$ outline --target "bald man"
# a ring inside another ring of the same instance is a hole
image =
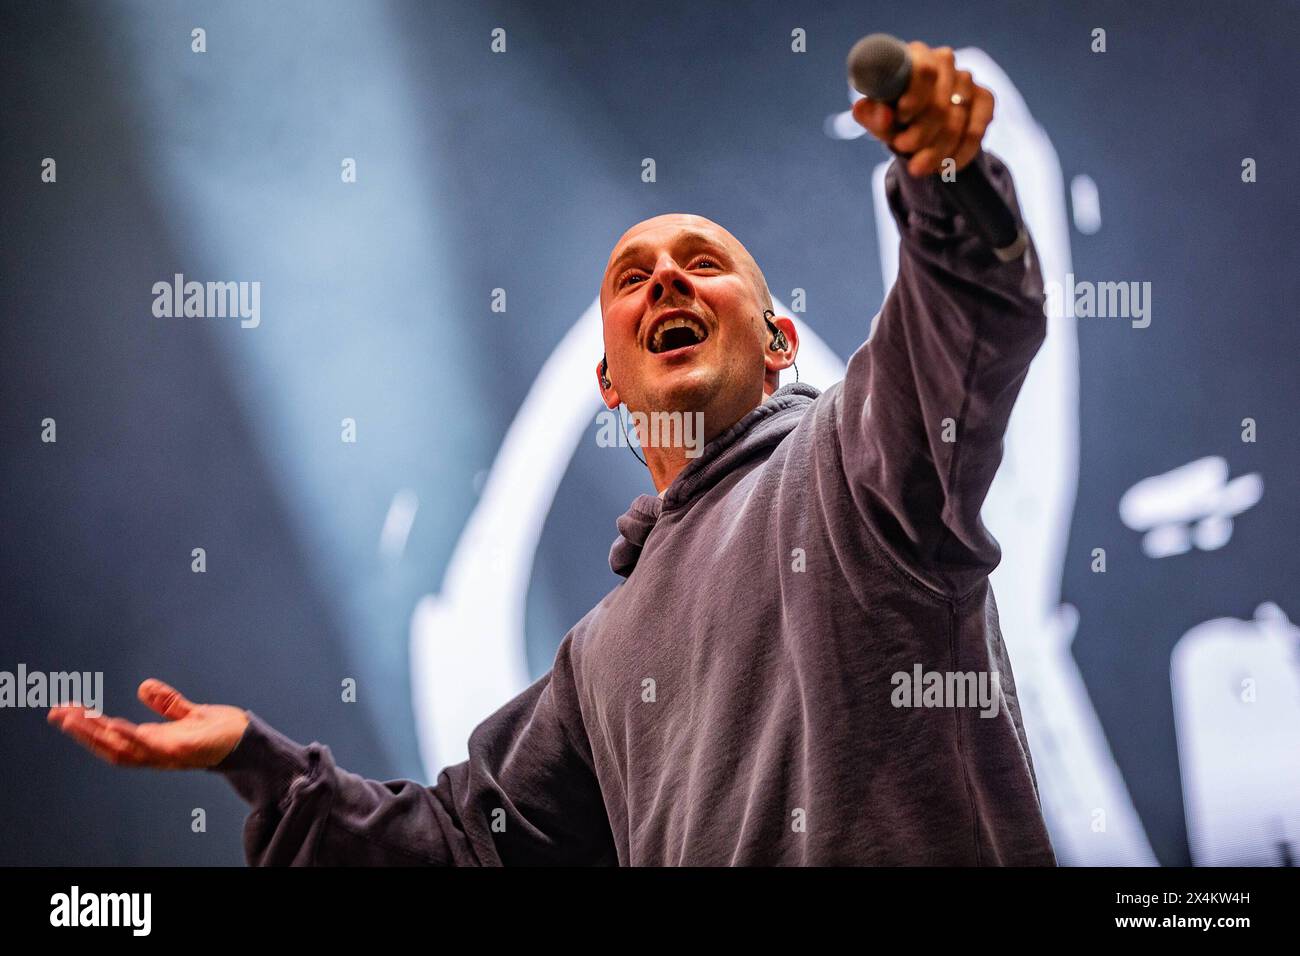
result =
[[[954,66],[952,51],[913,43],[913,81],[896,109],[863,100],[853,108],[856,119],[908,163],[890,168],[886,192],[901,233],[898,277],[865,344],[851,357],[845,380],[825,391],[777,380],[796,360],[800,337],[791,318],[775,315],[762,273],[743,245],[718,223],[684,213],[659,216],[631,227],[613,248],[600,288],[605,350],[595,369],[606,406],[644,414],[697,414],[703,426],[703,450],[641,436],[656,495],[641,494],[621,518],[609,561],[623,580],[565,635],[549,672],[474,728],[465,761],[442,770],[435,785],[366,780],[337,767],[327,746],[298,744],[239,707],[194,704],[158,680],[141,684],[140,698],[168,722],[138,725],[64,706],[49,718],[104,759],[122,765],[206,768],[223,775],[253,807],[244,834],[250,864],[524,864],[719,865],[861,864],[1054,865],[989,577],[1001,555],[978,515],[1000,460],[1003,431],[1029,364],[1045,334],[1042,283],[1032,244],[1020,260],[1004,264],[951,207],[937,172],[948,158],[959,172],[975,162],[1016,209],[1007,169],[979,146],[994,109],[991,94]]]

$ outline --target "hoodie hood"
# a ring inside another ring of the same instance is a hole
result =
[[[821,393],[809,384],[795,382],[781,387],[762,403],[705,446],[701,454],[686,465],[661,497],[644,493],[634,499],[628,509],[616,522],[619,536],[614,542],[609,557],[611,568],[622,577],[629,577],[635,567],[645,543],[662,513],[677,510],[699,497],[734,469],[756,458],[765,458],[797,426],[807,408]]]

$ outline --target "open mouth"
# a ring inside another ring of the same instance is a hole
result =
[[[702,343],[708,338],[708,331],[702,322],[687,313],[678,313],[658,322],[650,335],[648,343],[649,350],[655,354],[662,354],[678,350]]]

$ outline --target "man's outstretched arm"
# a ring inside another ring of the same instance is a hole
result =
[[[996,566],[1001,553],[980,520],[980,510],[1001,460],[1003,433],[1030,363],[1046,334],[1041,275],[1033,244],[1014,262],[1001,262],[986,241],[958,214],[939,175],[945,158],[954,158],[958,177],[976,163],[1020,220],[1013,184],[1005,165],[979,147],[993,110],[992,96],[952,64],[951,52],[912,45],[915,80],[896,110],[912,124],[899,135],[891,107],[863,100],[854,109],[856,119],[896,151],[912,157],[894,161],[886,176],[886,195],[901,236],[898,275],[866,344],[851,357],[841,395],[838,425],[845,470],[860,510],[877,529],[892,558],[935,589],[960,595]],[[962,105],[952,103],[954,92],[961,94]]]
[[[572,680],[570,636],[562,644],[551,671],[480,723],[470,735],[468,760],[442,770],[434,787],[403,780],[383,782],[365,779],[336,766],[328,747],[318,743],[302,746],[279,733],[256,715],[230,706],[193,704],[162,682],[150,679],[140,686],[140,699],[170,721],[136,725],[119,718],[89,717],[78,707],[53,708],[50,720],[102,758],[117,765],[178,769],[205,769],[223,774],[252,808],[244,829],[244,850],[250,865],[411,865],[596,864],[617,862],[608,821],[580,722]]]

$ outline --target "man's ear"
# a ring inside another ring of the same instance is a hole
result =
[[[774,316],[770,320],[784,335],[786,341],[785,348],[775,351],[771,347],[776,337],[765,325],[768,335],[767,346],[764,351],[764,358],[767,381],[775,382],[778,373],[794,364],[799,346],[799,339],[795,323],[789,317]]]
[[[609,379],[606,360],[603,356],[596,366],[596,372],[597,384],[604,402],[609,410],[619,407],[620,401],[617,390],[611,383],[609,387],[605,386],[604,381]]]

